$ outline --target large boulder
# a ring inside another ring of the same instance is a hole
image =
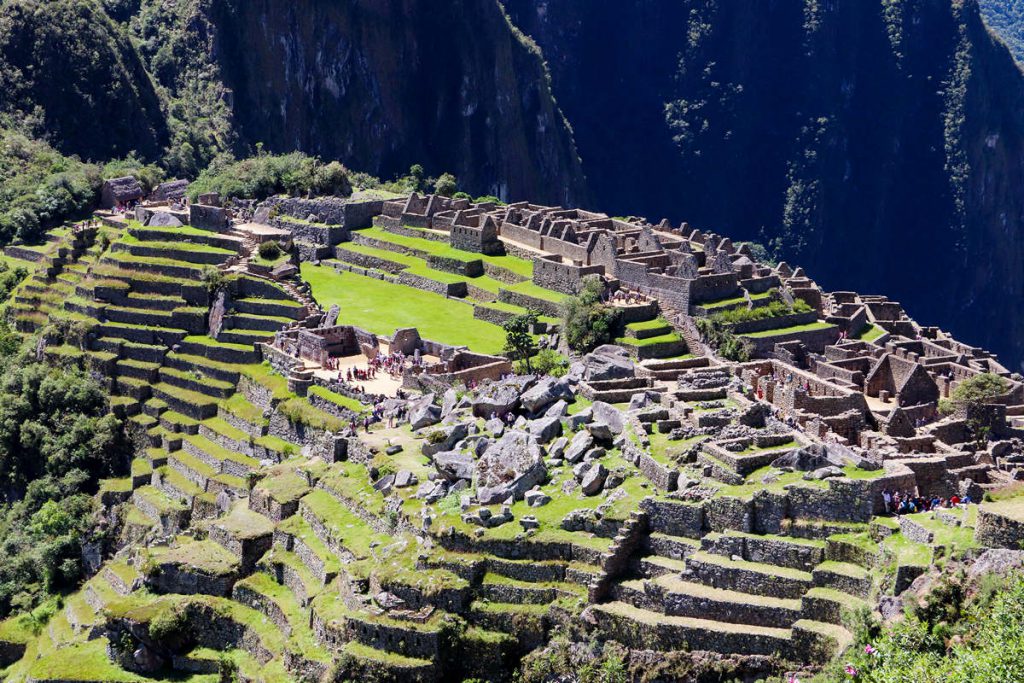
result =
[[[564,459],[570,463],[576,463],[583,459],[584,455],[594,446],[594,439],[588,431],[580,431],[574,435],[564,453]]]
[[[596,440],[603,444],[612,444],[617,436],[624,431],[624,421],[622,413],[615,407],[600,401],[595,401],[592,407],[593,419],[586,427]]]
[[[583,475],[581,482],[581,490],[585,496],[590,496],[596,495],[601,492],[608,476],[608,471],[601,463],[593,462]]]
[[[793,470],[809,472],[831,466],[841,468],[850,465],[866,470],[873,470],[880,469],[879,465],[861,456],[848,447],[836,444],[812,444],[792,451],[778,458],[772,462],[772,466],[778,468],[788,468]]]
[[[413,430],[421,429],[438,423],[441,419],[441,408],[425,400],[420,400],[410,409],[409,418],[410,424]],[[434,395],[430,395],[431,400]]]
[[[547,473],[541,450],[529,435],[523,432],[510,431],[489,447],[477,463],[474,480],[477,490],[477,497],[481,505],[488,505],[502,502],[510,498],[522,499],[526,492],[546,479]]]
[[[519,406],[521,391],[517,386],[507,383],[497,383],[484,388],[472,402],[473,415],[487,419],[494,415],[501,417],[513,411]]]
[[[476,462],[471,454],[454,451],[445,451],[433,455],[433,461],[434,465],[440,475],[451,482],[455,482],[459,480],[471,480],[476,472]]]
[[[457,443],[466,438],[469,433],[469,425],[465,423],[458,423],[458,424],[443,426],[431,432],[427,436],[427,442],[423,444],[422,449],[423,455],[430,456],[436,453],[453,449]]]
[[[602,345],[583,358],[584,370],[584,380],[589,381],[602,381],[635,377],[635,366],[627,351],[621,347],[614,345]]]
[[[149,219],[146,225],[153,227],[180,227],[184,224],[175,216],[166,212],[155,212]]]
[[[543,410],[560,399],[569,399],[573,395],[567,380],[551,377],[544,377],[520,397],[522,407],[529,412],[535,414]]]
[[[562,431],[562,424],[560,418],[556,417],[543,417],[529,422],[529,429],[530,433],[539,444],[546,444],[561,435]]]

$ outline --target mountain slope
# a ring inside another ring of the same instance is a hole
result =
[[[549,62],[556,97],[574,127],[577,143],[600,208],[613,212],[661,215],[743,238],[772,242],[787,260],[811,267],[826,288],[885,291],[900,298],[912,315],[935,321],[969,342],[994,348],[1014,364],[1024,358],[1024,269],[1024,199],[1014,188],[1024,168],[1021,95],[1024,81],[1005,47],[987,32],[974,0],[853,0],[764,3],[756,0],[637,0],[629,10],[610,0],[505,0],[513,20],[539,42]]]
[[[155,158],[168,142],[168,131],[158,96],[142,63],[127,37],[91,0],[8,0],[0,4],[0,93],[0,111],[27,120],[62,152],[97,160],[123,156],[134,150],[147,159]]]

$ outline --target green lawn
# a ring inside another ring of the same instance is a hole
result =
[[[834,325],[824,322],[818,321],[818,322],[801,325],[758,332],[742,334],[741,337],[756,338],[762,338],[778,336],[795,333],[821,330],[834,327]]]
[[[501,256],[490,256],[456,249],[448,244],[427,239],[395,234],[380,228],[373,228],[358,230],[358,234],[425,252],[431,255],[467,260],[481,260],[486,263],[506,269],[520,276],[528,279],[532,278],[533,270],[533,263],[529,260],[509,255]]]
[[[473,318],[473,310],[471,306],[425,291],[348,272],[340,272],[328,267],[302,263],[302,276],[311,286],[315,297],[325,308],[337,303],[341,309],[340,322],[365,329],[376,334],[391,335],[397,328],[416,327],[424,338],[447,344],[468,346],[475,351],[493,353],[500,351],[504,345],[504,332],[500,327]]]
[[[857,336],[857,339],[870,342],[875,340],[885,334],[885,330],[872,324],[868,324]]]

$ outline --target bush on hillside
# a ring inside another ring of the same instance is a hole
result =
[[[94,206],[98,199],[102,180],[102,170],[96,165],[83,163],[75,158],[63,156],[44,142],[34,140],[19,132],[0,128],[0,244],[5,244],[16,238],[28,243],[40,241],[45,230],[65,220],[82,215]]]
[[[586,353],[601,345],[612,341],[619,322],[620,312],[613,307],[602,304],[601,299],[605,286],[600,276],[592,275],[584,278],[581,290],[578,294],[565,300],[562,305],[562,327],[564,336],[571,350],[579,354]]]
[[[949,399],[939,400],[939,411],[944,414],[950,414],[960,407],[970,405],[980,405],[988,402],[995,398],[1003,395],[1008,391],[1009,385],[1005,379],[993,373],[981,373],[962,382],[955,388]]]
[[[108,412],[108,399],[101,385],[81,370],[50,366],[31,358],[14,356],[20,345],[0,344],[0,377],[0,473],[7,502],[0,504],[0,616],[14,608],[28,610],[51,594],[73,587],[81,578],[82,544],[92,523],[93,497],[100,479],[126,471],[131,451],[120,421]]]
[[[274,240],[263,242],[258,246],[258,251],[260,258],[270,261],[274,261],[280,257],[282,252],[279,243]]]
[[[286,194],[291,196],[310,195],[325,195],[348,196],[352,191],[347,168],[335,161],[324,163],[318,158],[296,152],[280,155],[261,153],[243,160],[222,159],[214,162],[189,186],[189,194],[192,200],[205,193],[215,192],[226,198],[252,199],[261,200],[276,194]]]

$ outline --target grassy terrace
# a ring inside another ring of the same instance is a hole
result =
[[[457,259],[465,261],[480,260],[491,265],[503,268],[527,279],[532,278],[533,270],[533,265],[532,261],[509,255],[501,256],[490,256],[456,249],[448,244],[427,239],[395,234],[380,228],[373,227],[357,231],[362,235],[408,248],[422,251],[434,256]]]
[[[353,273],[336,271],[332,268],[303,263],[301,267],[302,277],[310,283],[315,297],[325,308],[337,303],[341,310],[341,321],[380,335],[392,335],[397,328],[416,327],[423,337],[447,344],[467,346],[473,350],[488,353],[500,352],[504,344],[504,333],[501,327],[473,318],[472,306],[411,287],[395,284]]]
[[[199,253],[222,255],[226,258],[234,255],[238,252],[226,249],[193,242],[183,241],[175,241],[171,239],[167,241],[147,241],[141,240],[134,236],[129,234],[122,237],[118,240],[119,243],[128,245],[143,246],[156,250],[172,250]],[[173,237],[169,233],[168,238]]]
[[[815,331],[836,327],[826,322],[819,321],[817,322],[783,328],[773,329],[760,332],[747,333],[738,336],[753,338],[764,338],[796,333]]]
[[[873,324],[869,324],[857,335],[856,339],[870,342],[877,339],[886,333],[884,329]]]
[[[719,308],[723,308],[740,304],[745,302],[746,298],[742,295],[738,296],[699,304],[698,305],[706,310],[713,310]],[[770,298],[772,292],[765,292],[761,293],[750,293],[750,299],[755,301]]]
[[[568,298],[568,295],[541,287],[535,284],[531,281],[525,281],[512,285],[502,285],[501,288],[513,292],[556,303],[560,303]]]

